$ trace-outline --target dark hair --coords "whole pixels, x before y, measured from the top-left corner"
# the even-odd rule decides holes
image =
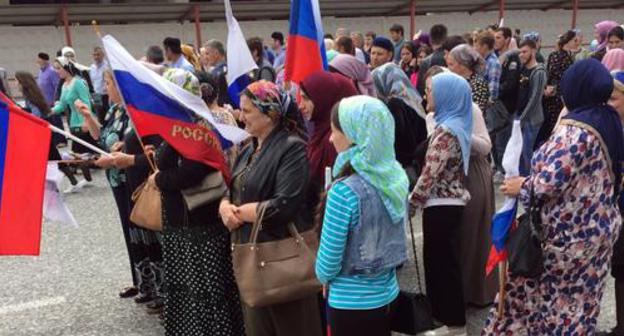
[[[559,37],[557,43],[558,48],[564,48],[562,47],[571,41],[576,37],[576,32],[573,30],[568,30],[568,31],[560,36]]]
[[[56,53],[56,57],[61,57],[62,55],[62,50],[58,50]]]
[[[43,94],[38,86],[36,81],[34,77],[31,73],[23,71],[19,71],[15,73],[15,77],[21,86],[24,97],[28,102],[38,108],[44,116],[50,114],[50,108],[45,100]]]
[[[146,57],[148,62],[155,64],[160,64],[164,62],[163,49],[159,46],[154,45],[149,47],[146,52]]]
[[[39,52],[41,53],[38,53],[38,58],[43,60],[48,61],[50,60],[50,58],[48,54],[43,52]]]
[[[476,43],[481,44],[487,46],[490,50],[494,49],[495,42],[495,38],[494,37],[491,33],[487,32],[483,32],[478,34],[476,41]]]
[[[164,39],[163,43],[164,47],[169,49],[172,52],[176,54],[182,54],[181,43],[180,39],[176,38],[168,37]]]
[[[252,37],[247,40],[248,47],[253,56],[253,52],[256,51],[257,54],[260,59],[261,60],[262,60],[264,56],[263,51],[264,51],[262,39],[258,37]]]
[[[328,34],[324,34],[324,39],[329,39],[334,40],[333,35],[330,33],[326,33]]]
[[[284,45],[284,35],[280,32],[276,32],[278,31],[271,33],[271,38],[279,41],[281,45]]]
[[[442,46],[443,50],[448,51],[450,52],[452,49],[461,44],[466,44],[466,41],[462,36],[456,35],[452,36],[450,36],[443,44]]]
[[[81,74],[80,70],[72,63],[74,62],[70,62],[66,65],[61,64],[60,61],[56,60],[55,62],[57,63],[66,71],[73,77],[74,76],[80,76]],[[88,81],[85,79],[86,82],[90,82]]]
[[[363,35],[368,36],[373,38],[371,39],[375,39],[377,36],[375,32],[371,31],[368,31]]]
[[[219,96],[220,92],[219,81],[217,77],[204,71],[199,71],[195,73],[200,85],[201,97],[208,106],[212,105]]]
[[[336,40],[335,45],[336,49],[338,49],[343,48],[345,53],[355,56],[355,47],[353,41],[350,37],[344,36],[342,36]]]
[[[535,41],[527,39],[525,39],[520,43],[518,47],[521,48],[526,46],[532,49],[537,49],[537,45]]]
[[[431,27],[430,32],[430,38],[431,44],[439,45],[444,43],[447,38],[448,34],[448,30],[446,26],[442,24],[436,24]]]
[[[511,29],[507,27],[499,27],[501,28],[497,29],[497,32],[502,32],[503,35],[505,39],[511,38],[513,34]]]
[[[399,33],[402,36],[404,36],[404,27],[402,25],[398,24],[394,24],[390,27],[389,31],[391,32],[395,32]]]
[[[417,55],[418,55],[422,52],[425,52],[427,56],[431,54],[433,52],[430,46],[426,44],[422,44],[418,49],[417,51]]]
[[[415,58],[418,56],[418,52],[419,48],[415,48],[417,47],[412,43],[406,42],[408,43],[404,43],[401,47],[401,51],[404,49],[406,49],[411,53],[413,58]]]
[[[488,25],[486,28],[486,29],[490,29],[494,31],[497,31],[499,28],[498,24],[490,24],[492,25]]]
[[[322,226],[326,206],[327,198],[327,191],[321,191],[320,201],[315,212],[315,223],[314,227],[320,234],[320,229]],[[341,132],[343,131],[340,125],[339,118],[339,106],[340,102],[338,102],[332,107],[331,114],[331,122],[335,128]],[[340,172],[335,178],[335,180],[341,179],[349,176],[355,174],[355,171],[350,163],[351,162],[346,162],[344,166]]]
[[[617,26],[612,29],[609,32],[607,36],[607,39],[612,38],[610,37],[614,36],[620,39],[620,40],[624,40],[624,28],[620,27],[622,26]]]

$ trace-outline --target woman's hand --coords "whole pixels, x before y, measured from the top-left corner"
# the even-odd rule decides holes
[[[117,141],[110,147],[110,151],[113,152],[117,152],[121,151],[122,148],[124,144],[125,143],[121,141]]]
[[[240,227],[243,223],[241,219],[236,215],[236,207],[227,200],[223,200],[220,204],[219,209],[219,213],[224,224],[230,232]]]
[[[78,111],[82,114],[83,117],[88,118],[92,117],[91,111],[89,107],[83,102],[79,99],[77,99],[74,101],[74,105]]]
[[[94,163],[95,165],[99,167],[108,169],[109,168],[115,167],[115,159],[113,156],[109,155],[101,155]]]
[[[526,178],[524,177],[513,177],[505,180],[502,185],[501,184],[500,191],[506,196],[513,197],[517,197],[520,193],[523,184]]]

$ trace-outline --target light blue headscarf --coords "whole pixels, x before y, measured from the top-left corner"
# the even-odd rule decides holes
[[[334,177],[339,174],[348,161],[358,175],[375,187],[394,223],[404,219],[406,212],[406,201],[409,183],[405,172],[395,157],[394,144],[394,133],[395,126],[393,117],[383,102],[370,96],[356,96],[342,99],[339,106],[339,120],[342,131],[353,144],[349,149],[338,154],[333,169]]]
[[[472,121],[472,106],[471,89],[468,83],[464,78],[449,72],[445,72],[432,77],[432,91],[435,110],[434,118],[438,127],[443,125],[449,129],[451,133],[457,137],[461,147],[465,175],[468,173],[471,145]]]

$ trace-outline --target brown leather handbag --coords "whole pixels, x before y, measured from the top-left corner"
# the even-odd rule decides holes
[[[154,231],[162,231],[162,203],[160,190],[155,186],[150,184],[146,181],[135,190],[132,196],[132,199],[135,203],[130,216],[130,220],[135,224],[140,227]]]
[[[319,243],[318,238],[318,233],[313,229],[300,234],[293,223],[288,224],[291,237],[280,240],[258,243],[257,239],[262,226],[265,209],[262,209],[259,217],[253,225],[249,243],[243,244],[232,244],[234,269],[236,280],[243,302],[251,307],[260,307],[283,303],[305,298],[321,291],[321,285],[315,276],[315,262]]]

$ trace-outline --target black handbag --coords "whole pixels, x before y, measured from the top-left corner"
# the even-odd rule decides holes
[[[541,203],[536,205],[533,188],[531,184],[529,203],[529,208],[526,213],[519,217],[516,229],[511,232],[507,240],[508,262],[508,271],[510,275],[531,278],[539,277],[543,271],[543,256],[541,230]]]
[[[414,233],[411,217],[409,223],[410,231],[412,238],[412,246],[414,257],[418,287],[418,292],[412,292],[401,290],[397,298],[393,304],[394,306],[391,315],[391,329],[396,332],[411,335],[415,335],[421,332],[434,329],[439,326],[434,321],[429,301],[423,293],[415,242]]]

